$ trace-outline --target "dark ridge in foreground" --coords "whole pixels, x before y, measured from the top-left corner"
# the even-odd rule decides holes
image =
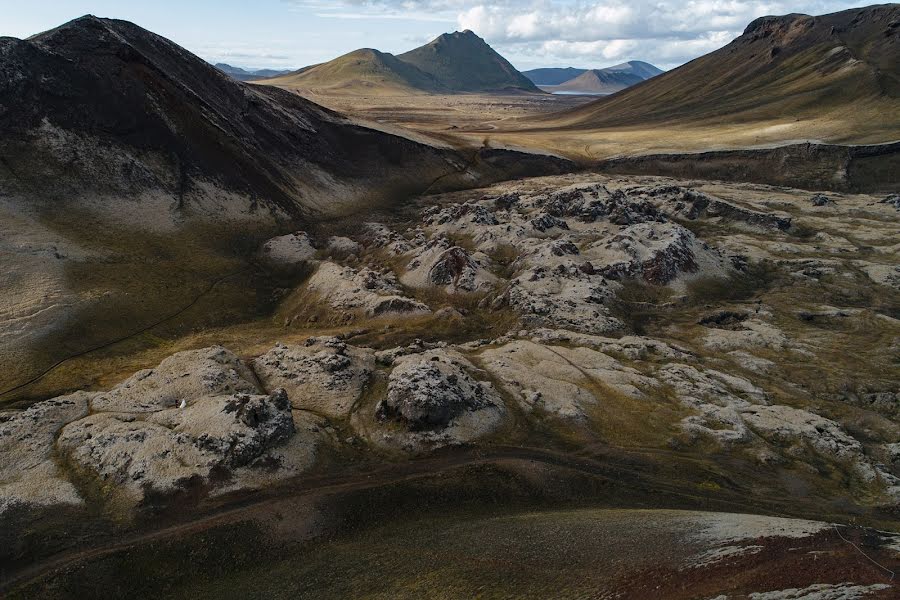
[[[359,203],[426,189],[436,179],[456,170],[465,157],[402,137],[362,127],[299,96],[276,88],[244,85],[170,41],[128,22],[87,16],[26,40],[0,38],[0,187],[39,203],[49,198],[83,197],[91,193],[133,196],[153,190],[173,197],[174,213],[189,212],[192,197],[202,201],[209,195],[209,185],[245,197],[233,210],[267,209],[290,216],[343,213]]]
[[[86,16],[26,40],[0,37],[0,239],[0,285],[5,295],[0,317],[0,396],[85,353],[138,338],[151,329],[188,327],[260,316],[270,304],[272,280],[253,261],[258,242],[274,235],[377,206],[402,203],[414,195],[470,187],[518,176],[573,170],[574,164],[562,159],[513,151],[440,147],[370,128],[282,89],[242,84],[174,43],[128,22]],[[237,294],[229,301],[215,299],[230,289]]]

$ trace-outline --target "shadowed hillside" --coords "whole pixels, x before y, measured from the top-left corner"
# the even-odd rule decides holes
[[[272,304],[272,286],[253,262],[259,241],[280,232],[434,189],[467,186],[541,169],[541,156],[440,148],[371,129],[282,89],[242,84],[172,42],[128,22],[86,16],[26,40],[0,37],[0,272],[4,301],[0,306],[0,363],[8,366],[0,377],[0,393],[15,389],[58,361],[145,334],[165,335],[255,316]],[[551,170],[565,169],[563,160],[545,159]]]

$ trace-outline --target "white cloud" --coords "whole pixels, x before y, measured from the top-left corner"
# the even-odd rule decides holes
[[[345,19],[347,14],[414,20],[454,20],[459,29],[471,29],[483,37],[520,67],[561,65],[578,58],[581,66],[601,66],[604,61],[642,59],[669,68],[721,47],[740,34],[749,22],[760,16],[796,12],[820,14],[866,4],[833,0],[451,0],[294,0],[295,5],[316,9],[318,15]]]

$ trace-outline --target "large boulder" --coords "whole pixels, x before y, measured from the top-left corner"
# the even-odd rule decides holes
[[[376,405],[374,416],[376,423],[386,426],[394,422],[402,428],[378,427],[374,437],[375,442],[411,451],[421,451],[441,446],[465,443],[492,433],[501,425],[506,412],[505,405],[490,383],[478,380],[471,374],[477,371],[472,364],[456,352],[441,349],[397,358],[389,378],[387,396]]]

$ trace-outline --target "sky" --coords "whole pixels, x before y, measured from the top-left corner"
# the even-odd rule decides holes
[[[321,62],[365,46],[396,54],[417,47],[445,32],[470,29],[482,37],[521,70],[542,67],[565,67],[599,68],[630,60],[643,60],[668,70],[720,47],[737,37],[751,20],[759,16],[791,13],[822,14],[870,4],[832,0],[749,0],[347,0],[31,0],[0,0],[0,36],[26,37],[85,14],[125,19],[169,38],[212,63],[223,62],[242,67],[292,69]]]

